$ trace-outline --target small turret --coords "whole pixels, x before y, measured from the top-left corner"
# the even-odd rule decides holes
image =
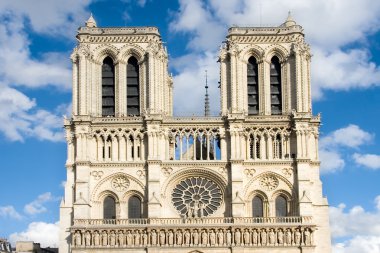
[[[97,27],[97,25],[95,19],[93,17],[92,12],[89,18],[86,22],[86,27],[92,28]]]
[[[290,27],[296,25],[296,23],[293,18],[290,11],[288,12],[288,16],[285,22],[284,24],[283,22],[283,26],[288,27]]]

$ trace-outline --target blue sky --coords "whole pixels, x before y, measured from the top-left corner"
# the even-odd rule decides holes
[[[59,218],[59,201],[63,194],[62,183],[65,179],[66,146],[62,129],[62,115],[70,115],[71,91],[71,65],[69,55],[76,43],[75,39],[76,29],[84,23],[92,12],[99,26],[158,26],[170,54],[169,68],[174,77],[175,114],[181,115],[202,113],[204,94],[204,69],[208,70],[212,113],[217,114],[219,109],[218,80],[219,66],[216,61],[219,47],[227,32],[227,28],[232,24],[251,25],[267,24],[278,25],[282,23],[290,9],[295,20],[304,27],[307,41],[311,44],[313,56],[312,60],[313,114],[322,112],[322,121],[320,147],[324,193],[328,198],[335,253],[365,252],[380,253],[380,119],[380,2],[376,0],[280,0],[171,0],[167,1],[149,0],[96,1],[58,0],[2,0],[0,5],[0,149],[2,182],[0,186],[0,237],[10,238],[12,242],[21,239],[32,239],[53,246],[57,241],[57,222]],[[195,103],[181,103],[185,97]]]

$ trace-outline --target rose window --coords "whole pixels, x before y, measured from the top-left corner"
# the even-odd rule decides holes
[[[128,188],[130,183],[128,179],[124,176],[119,176],[114,178],[113,179],[111,183],[111,184],[114,189],[118,191],[124,191]]]
[[[177,184],[173,190],[172,195],[172,200],[173,204],[179,213],[184,216],[190,218],[207,216],[213,213],[221,206],[222,198],[222,193],[220,187],[214,182],[210,180],[204,178],[198,177],[192,177],[184,180]]]

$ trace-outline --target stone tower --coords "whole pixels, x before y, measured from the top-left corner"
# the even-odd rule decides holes
[[[73,64],[73,117],[64,121],[68,145],[67,180],[60,215],[60,252],[186,252],[295,252],[331,253],[327,201],[322,195],[322,186],[319,178],[318,137],[320,118],[312,115],[310,89],[310,48],[305,42],[302,28],[289,16],[285,23],[277,27],[233,27],[229,29],[226,42],[220,49],[221,116],[178,117],[172,116],[172,80],[167,71],[167,54],[156,27],[99,28],[92,16],[78,31],[78,44],[71,57]]]

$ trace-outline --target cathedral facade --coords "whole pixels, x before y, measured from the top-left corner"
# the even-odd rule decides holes
[[[173,117],[173,81],[168,72],[168,55],[156,27],[132,27],[106,28],[98,27],[92,17],[77,32],[78,45],[71,55],[73,66],[73,117],[64,121],[68,150],[65,195],[60,208],[60,253],[118,252],[216,252],[246,252],[331,253],[327,198],[323,197],[319,172],[318,143],[320,117],[312,115],[310,87],[310,48],[305,42],[302,28],[290,17],[279,27],[230,27],[226,40],[220,49],[220,100],[221,112],[219,116],[189,117]]]

